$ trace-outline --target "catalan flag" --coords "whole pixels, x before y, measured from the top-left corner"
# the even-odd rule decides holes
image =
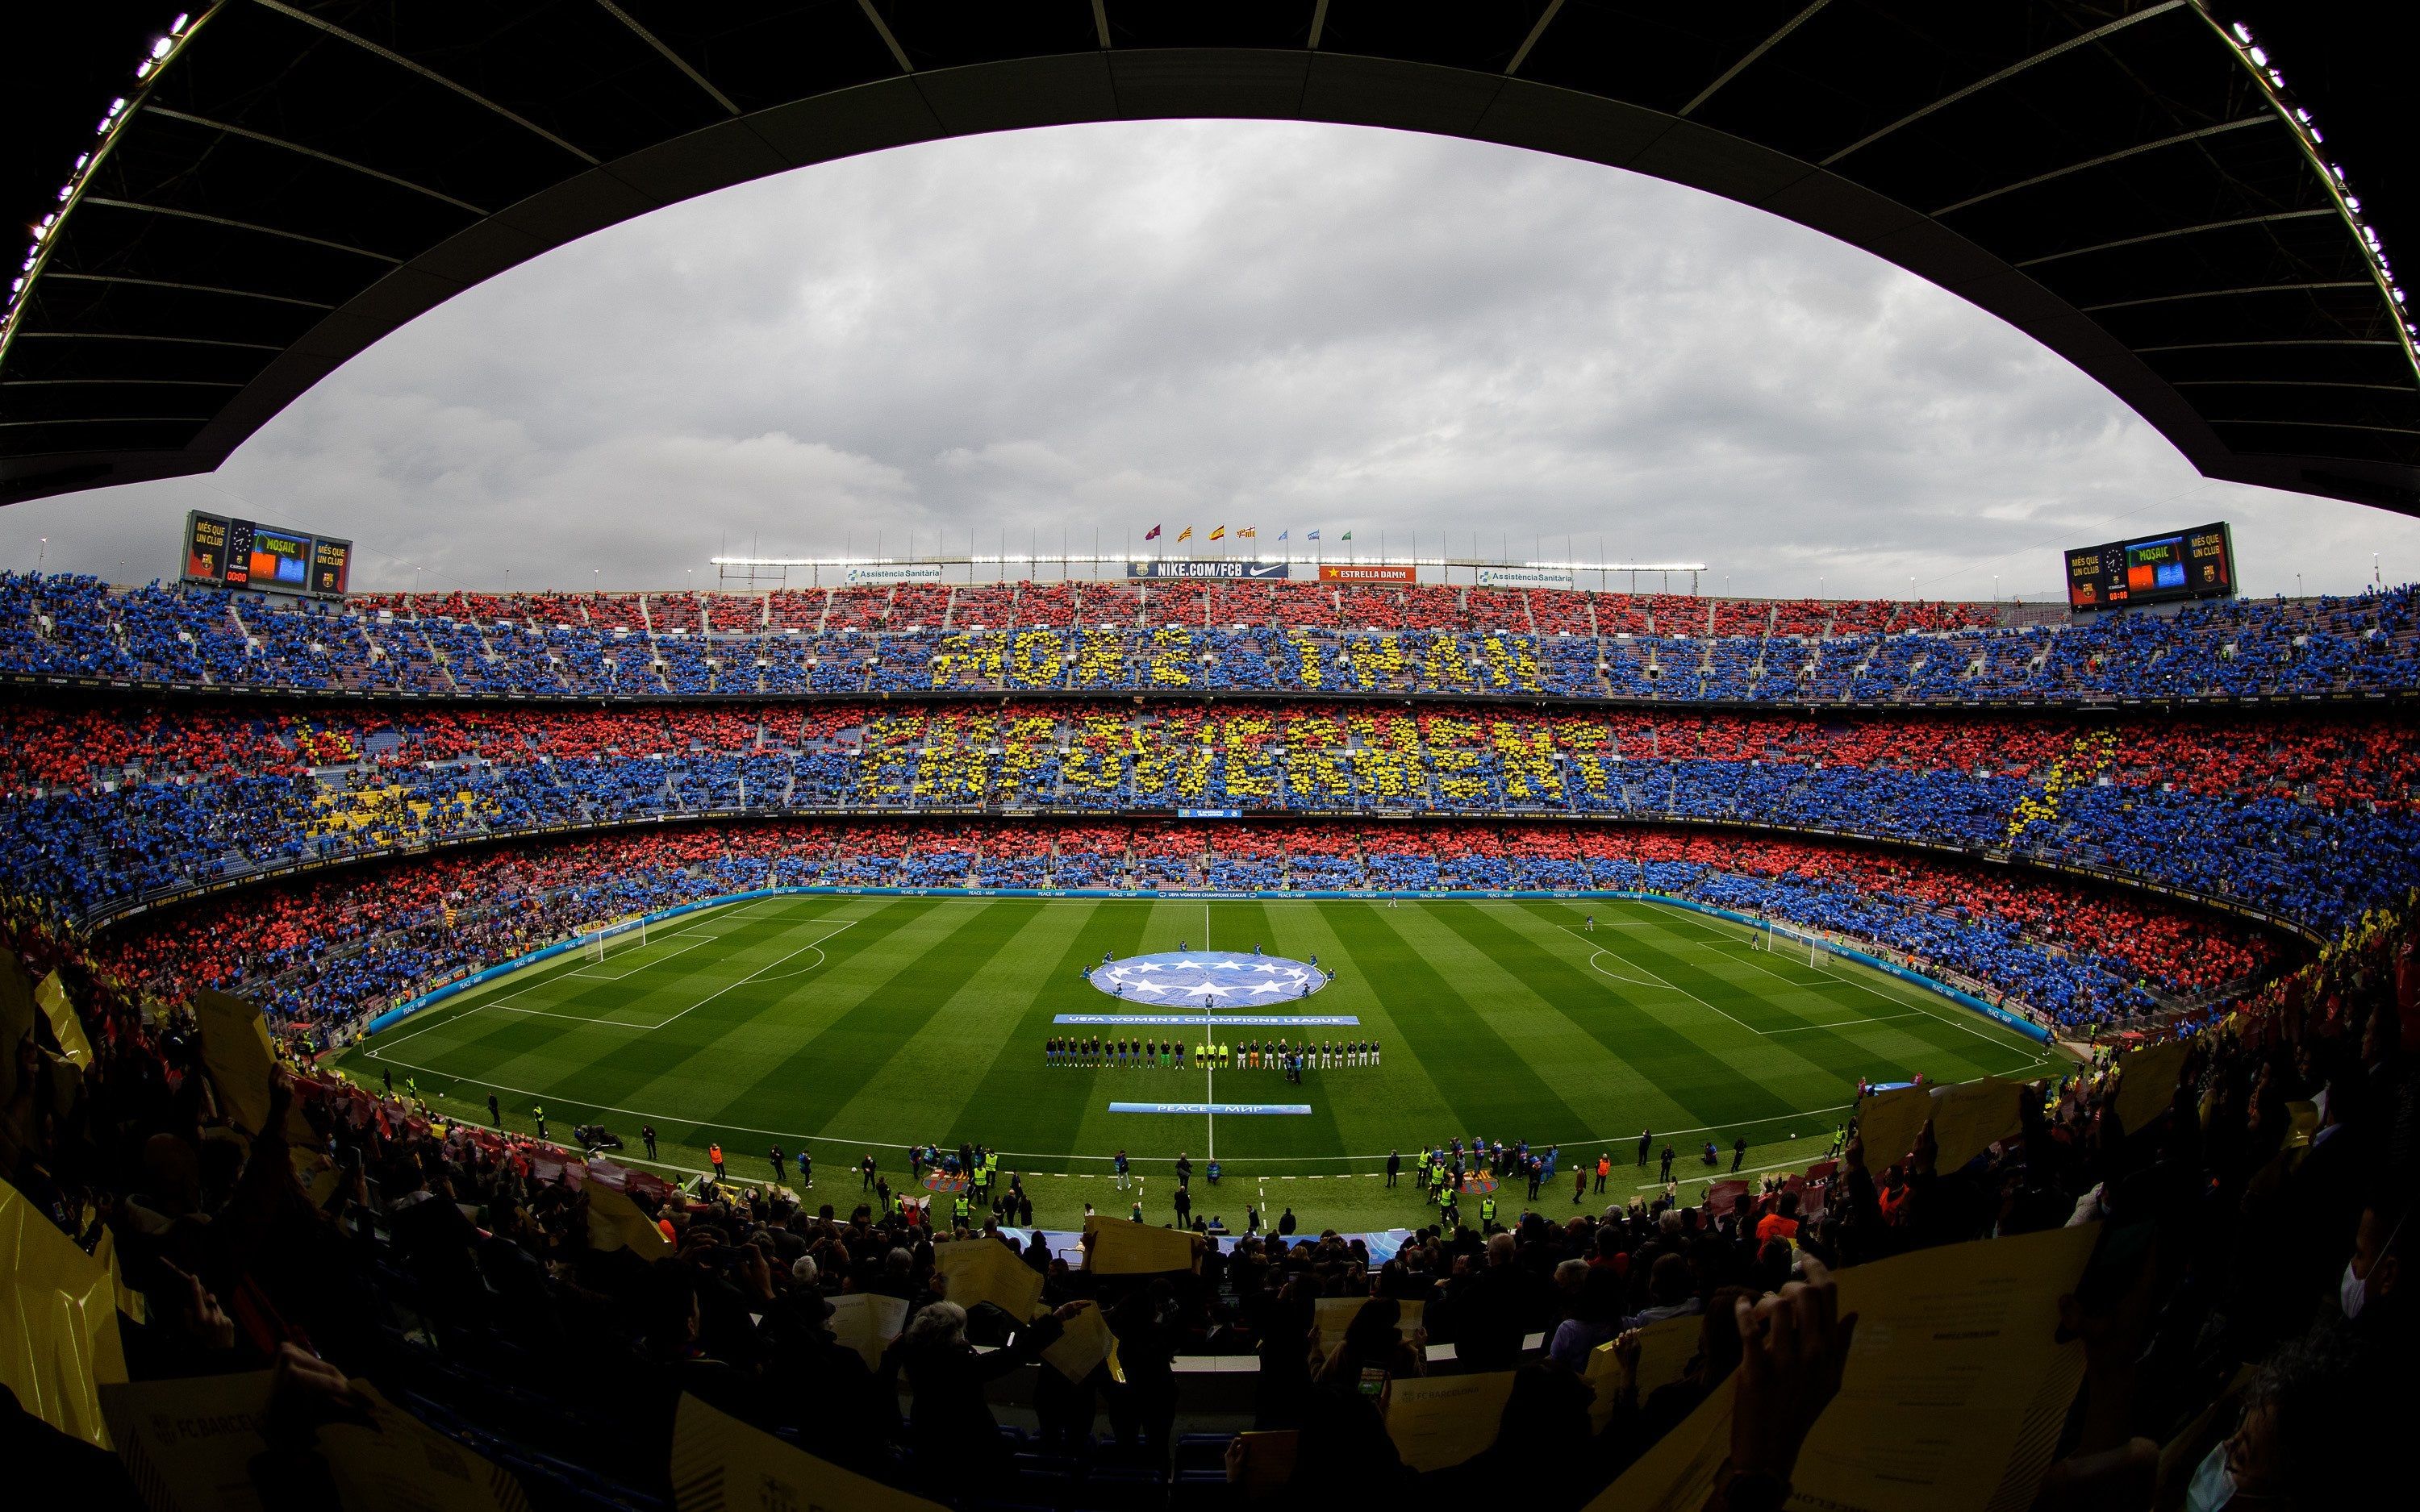
[[[1180,533],[1176,540],[1177,545],[1191,539],[1193,532],[1192,527],[1187,525]]]

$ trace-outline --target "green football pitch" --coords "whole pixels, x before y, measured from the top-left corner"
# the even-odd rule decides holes
[[[1654,1189],[1656,1170],[1635,1165],[1640,1129],[1679,1151],[1674,1176],[1691,1189],[1709,1176],[1700,1147],[1749,1141],[1746,1169],[1797,1167],[1824,1154],[1859,1079],[2013,1077],[2065,1064],[2051,1050],[1921,988],[1829,955],[1756,948],[1748,929],[1660,903],[1586,899],[1445,902],[1070,900],[791,895],[744,902],[672,919],[593,952],[562,955],[424,1011],[350,1049],[341,1063],[356,1080],[414,1086],[439,1113],[485,1124],[492,1092],[509,1128],[530,1131],[538,1105],[558,1141],[580,1123],[603,1123],[639,1158],[641,1125],[654,1125],[666,1174],[704,1169],[707,1144],[720,1142],[732,1178],[767,1180],[769,1146],[815,1156],[814,1201],[846,1211],[860,1199],[856,1163],[870,1149],[897,1187],[912,1143],[984,1143],[1024,1178],[1041,1225],[1073,1227],[1087,1202],[1123,1213],[1137,1193],[1114,1186],[1109,1156],[1130,1153],[1148,1217],[1165,1222],[1176,1155],[1224,1167],[1215,1192],[1196,1179],[1196,1208],[1240,1228],[1247,1201],[1294,1208],[1304,1226],[1360,1229],[1420,1222],[1421,1198],[1379,1176],[1388,1152],[1459,1136],[1560,1146],[1563,1174],[1540,1207],[1569,1211],[1573,1162],[1614,1154],[1610,1197]],[[1055,1015],[1151,1011],[1097,992],[1081,974],[1103,958],[1177,949],[1178,945],[1317,961],[1336,978],[1310,999],[1265,1011],[1358,1017],[1359,1026],[1307,1032],[1378,1041],[1381,1065],[1305,1072],[1299,1086],[1268,1070],[1070,1069],[1045,1064]],[[1309,1104],[1307,1116],[1112,1112],[1111,1102]],[[1223,1031],[1228,1042],[1305,1030]]]

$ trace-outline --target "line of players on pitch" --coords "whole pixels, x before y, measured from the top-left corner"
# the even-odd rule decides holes
[[[1188,1042],[1168,1040],[1093,1037],[1053,1036],[1046,1041],[1046,1065],[1081,1068],[1208,1069],[1277,1070],[1293,1074],[1303,1070],[1376,1067],[1381,1063],[1381,1046],[1377,1041],[1249,1041],[1233,1046],[1224,1042]]]

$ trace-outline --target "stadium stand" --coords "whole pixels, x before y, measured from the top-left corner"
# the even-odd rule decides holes
[[[1830,1271],[1957,1245],[2012,1245],[2082,1225],[2071,1327],[2127,1348],[2087,1353],[2074,1381],[2079,1412],[2043,1455],[2054,1489],[2119,1478],[2144,1506],[2163,1442],[2176,1486],[2208,1457],[2257,1493],[2291,1475],[2305,1506],[2355,1504],[2412,1340],[2399,1261],[2420,940],[2402,909],[2366,919],[2325,956],[2267,984],[2173,1057],[2146,1050],[2007,1096],[2009,1134],[1953,1164],[1929,1120],[1903,1149],[1870,1144],[1863,1117],[1832,1157],[1785,1171],[1729,1175],[1717,1157],[1652,1199],[1583,1199],[1591,1151],[1503,1141],[1470,1152],[1470,1176],[1581,1174],[1567,1220],[1550,1197],[1507,1227],[1466,1227],[1459,1186],[1441,1220],[1397,1237],[1255,1233],[1203,1247],[1200,1264],[1122,1277],[1072,1269],[1017,1220],[1016,1188],[982,1190],[988,1233],[1036,1272],[1046,1313],[991,1370],[1037,1426],[1003,1430],[966,1395],[968,1314],[945,1299],[933,1243],[951,1232],[887,1185],[811,1210],[790,1192],[730,1182],[678,1189],[643,1166],[429,1116],[412,1088],[360,1087],[305,1069],[273,1077],[257,1115],[211,1088],[193,1019],[145,1008],[209,935],[199,913],[96,956],[10,908],[5,923],[31,972],[55,971],[87,1066],[30,1054],[31,1092],[69,1112],[10,1134],[11,1177],[48,1211],[101,1211],[115,1267],[148,1319],[120,1323],[147,1375],[214,1376],[319,1358],[381,1381],[412,1413],[492,1459],[546,1506],[670,1508],[674,1399],[685,1392],[829,1462],[967,1508],[1246,1505],[1254,1443],[1174,1431],[1187,1393],[1231,1365],[1249,1367],[1254,1427],[1293,1437],[1286,1496],[1324,1488],[1470,1492],[1517,1472],[1524,1499],[1547,1509],[1585,1504],[1718,1393],[1793,1389],[1732,1315],[1805,1306],[1816,1369],[1853,1335],[1829,1333]],[[395,990],[457,948],[504,953],[579,915],[727,889],[838,839],[787,827],[690,831],[504,849],[387,869],[335,938],[326,880],[261,894],[257,951],[225,969],[277,997],[280,1042],[303,1053],[337,1027],[309,1001]],[[1494,1446],[1466,1466],[1419,1473],[1359,1393],[1365,1360],[1404,1381],[1451,1371],[1514,1370]],[[1105,1309],[1123,1381],[1022,1372],[1089,1302]],[[831,1301],[855,1291],[900,1298],[908,1324],[871,1362],[830,1332]],[[1830,1399],[1820,1385],[1786,1409],[1781,1469],[1744,1473],[1705,1505],[1779,1506],[1796,1441]],[[1628,1390],[1645,1324],[1702,1314],[1692,1363],[1651,1392]],[[85,1502],[134,1504],[133,1488],[102,1460],[82,1467]],[[1036,836],[936,830],[913,842],[1030,852]],[[53,1475],[62,1442],[21,1432],[15,1473]],[[2229,1379],[2248,1383],[2250,1451],[2229,1452]],[[1341,1338],[1317,1329],[1319,1298],[1356,1300]],[[1413,1349],[1394,1328],[1406,1303],[1426,1310]],[[2127,1409],[2102,1423],[2086,1409],[2105,1391]],[[1332,851],[1332,832],[1303,837],[1304,855]],[[107,1134],[156,1129],[136,1149]],[[1101,1398],[1116,1432],[1093,1435]]]
[[[1378,814],[1768,826],[2014,857],[2183,890],[2310,931],[2336,927],[2412,885],[2420,756],[2407,720],[2384,711],[1896,714],[1611,708],[1591,712],[1423,707],[1409,714],[1345,702],[905,704],[666,702],[587,710],[240,700],[204,707],[151,702],[27,704],[0,763],[0,875],[10,889],[85,919],[204,885],[317,861],[539,829],[730,813],[984,811],[1143,813],[1198,808],[1305,815]]]
[[[350,600],[342,609],[158,585],[120,591],[77,576],[0,575],[0,675],[23,680],[88,678],[159,686],[558,697],[752,696],[771,690],[757,664],[794,656],[810,636],[816,659],[851,660],[850,641],[822,632],[881,633],[875,690],[1088,688],[1402,692],[1433,696],[1650,699],[1659,702],[2096,703],[2148,700],[2292,700],[2317,695],[2412,695],[2420,685],[2420,620],[2412,588],[2307,601],[2229,601],[2055,626],[2018,623],[2009,605],[1775,601],[1472,588],[1274,585],[927,584],[740,594],[382,595]],[[869,686],[810,678],[813,691],[861,691]]]
[[[0,576],[0,673],[14,681],[0,766],[0,926],[32,972],[56,969],[95,1061],[69,1086],[49,1018],[19,1090],[65,1116],[8,1125],[12,1179],[52,1213],[99,1212],[157,1326],[131,1324],[151,1374],[266,1367],[288,1336],[396,1386],[413,1415],[503,1466],[550,1507],[670,1509],[668,1402],[683,1391],[837,1465],[979,1512],[1191,1512],[1249,1501],[1224,1434],[1175,1442],[1182,1356],[1254,1356],[1252,1415],[1309,1456],[1284,1494],[1466,1489],[1515,1469],[1542,1506],[1580,1505],[1727,1382],[1731,1332],[1710,1328],[1683,1381],[1628,1397],[1590,1351],[1671,1310],[1785,1298],[1794,1260],[1838,1265],[2089,1223],[2109,1230],[2078,1306],[2136,1341],[2133,1412],[2062,1434],[2054,1477],[2093,1474],[2091,1455],[2180,1434],[2241,1365],[2263,1392],[2358,1390],[2410,1325],[2389,1286],[2335,1322],[2309,1299],[2409,1198],[2370,1196],[2412,1103],[2420,753],[2397,699],[2418,690],[2412,591],[2048,627],[2007,624],[1993,607],[1287,585],[912,587],[733,594],[394,595],[302,610],[238,595]],[[1407,1236],[1250,1237],[1212,1247],[1201,1271],[1125,1283],[1057,1263],[1007,1196],[985,1201],[1056,1310],[1087,1297],[1107,1307],[1128,1379],[1094,1381],[1121,1428],[1102,1442],[1047,1375],[1028,1388],[1037,1428],[946,1428],[958,1324],[935,1283],[934,1212],[876,1193],[852,1216],[764,1189],[672,1186],[643,1166],[431,1119],[413,1098],[310,1069],[381,1011],[614,919],[771,887],[1625,893],[1717,912],[1915,971],[2102,1057],[2051,1088],[2019,1136],[1946,1170],[1931,1140],[1735,1177],[1699,1161],[1704,1190],[1540,1209],[1492,1235],[1452,1215]],[[1346,1432],[1357,1360],[1391,1358],[1387,1308],[1424,1303],[1429,1341],[1395,1369],[1519,1368],[1503,1434],[1480,1460],[1417,1477],[1380,1434]],[[211,990],[260,1004],[314,1146],[235,1131],[186,1006]],[[2163,1123],[2121,1120],[2123,1046],[2196,1034]],[[895,1295],[922,1320],[871,1364],[826,1332],[824,1296]],[[600,1243],[592,1214],[610,1190],[671,1237],[652,1266]],[[1484,1163],[1498,1183],[1588,1170],[1590,1154],[1509,1142]],[[1319,1297],[1375,1298],[1346,1339],[1302,1359]],[[1054,1314],[1000,1362],[1013,1370],[1062,1325]]]

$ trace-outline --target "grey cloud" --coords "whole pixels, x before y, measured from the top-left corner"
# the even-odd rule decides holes
[[[30,566],[46,534],[51,564],[143,578],[168,568],[182,510],[250,511],[356,537],[365,586],[525,584],[682,586],[727,542],[787,554],[884,548],[1121,544],[1156,523],[1324,531],[1487,548],[1707,559],[1736,592],[1966,594],[2055,590],[2057,548],[2215,517],[2232,518],[2253,589],[2357,587],[2380,549],[2389,579],[2420,578],[2420,524],[2350,506],[2200,482],[2167,444],[2080,373],[1994,318],[1868,255],[1754,210],[1605,168],[1455,141],[1350,128],[1181,121],[980,137],[849,161],[742,187],[586,238],[461,296],[361,356],[262,430],[220,474],[0,509],[0,561]]]

